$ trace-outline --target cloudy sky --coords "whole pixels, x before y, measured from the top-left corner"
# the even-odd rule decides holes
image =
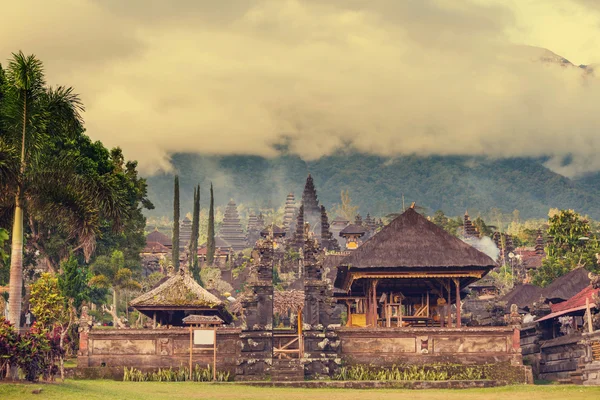
[[[14,50],[37,54],[45,63],[49,83],[73,86],[85,102],[88,134],[110,146],[121,145],[129,158],[139,159],[141,168],[147,175],[169,167],[169,154],[177,151],[274,155],[274,145],[287,144],[291,151],[307,159],[318,158],[344,145],[381,155],[410,154],[477,154],[497,157],[552,155],[551,168],[569,175],[600,169],[600,134],[600,65],[586,70],[559,62],[562,56],[576,65],[600,63],[600,0],[180,0],[171,2],[154,0],[23,0],[4,3],[0,28],[0,58],[3,62]],[[572,154],[576,163],[562,167],[561,160]]]

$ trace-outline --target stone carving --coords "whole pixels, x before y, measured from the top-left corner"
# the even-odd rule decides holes
[[[504,319],[508,326],[520,326],[522,323],[522,317],[518,312],[518,307],[516,304],[512,304],[510,308],[510,314],[505,315]]]

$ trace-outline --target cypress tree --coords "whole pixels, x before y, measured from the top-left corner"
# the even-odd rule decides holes
[[[198,257],[197,253],[198,251],[199,229],[200,205],[200,186],[198,185],[194,192],[194,202],[192,224],[192,233],[190,243],[190,269],[192,273],[194,279],[201,285],[200,272],[198,262]]]
[[[207,241],[207,251],[206,260],[208,265],[212,265],[214,261],[215,249],[215,243],[214,210],[214,200],[213,187],[211,182],[210,195],[210,203],[208,224]]]
[[[175,175],[174,182],[174,204],[173,225],[172,248],[172,260],[175,271],[179,271],[179,229],[180,211],[179,188],[179,179],[178,175]]]

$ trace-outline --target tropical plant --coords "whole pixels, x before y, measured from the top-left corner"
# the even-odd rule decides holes
[[[35,315],[37,324],[40,329],[50,329],[61,317],[65,308],[65,299],[61,292],[59,285],[58,278],[48,273],[43,273],[40,278],[31,285],[31,299],[30,297],[31,312]]]
[[[79,309],[83,302],[90,299],[90,289],[88,285],[88,268],[84,265],[80,265],[78,259],[72,254],[69,259],[61,264],[62,273],[58,277],[58,281],[59,287],[63,295],[67,299],[73,299],[73,303],[75,308]]]
[[[6,79],[0,79],[0,183],[0,219],[6,223],[12,220],[10,283],[10,304],[9,317],[16,322],[20,321],[24,258],[24,220],[26,216],[29,242],[35,250],[36,239],[41,232],[63,237],[74,244],[75,250],[81,250],[86,259],[90,258],[94,250],[99,229],[98,221],[102,214],[113,221],[113,227],[118,227],[124,213],[120,194],[110,182],[87,174],[78,173],[78,154],[66,152],[57,144],[62,141],[72,140],[83,133],[83,124],[80,114],[83,108],[78,96],[68,87],[46,88],[42,63],[33,55],[26,56],[21,52],[14,53],[5,73],[0,73]]]
[[[89,282],[89,286],[107,289],[111,289],[113,294],[112,299],[113,325],[118,326],[117,316],[118,314],[118,295],[121,290],[140,290],[142,285],[133,279],[133,275],[131,269],[125,267],[124,255],[121,251],[115,250],[110,257],[104,256],[99,256],[91,266],[91,270],[94,275]]]
[[[185,367],[176,368],[160,368],[155,371],[145,373],[135,368],[124,368],[124,374],[123,381],[146,382],[150,381],[157,382],[181,382],[185,381],[206,382],[213,381],[214,375],[212,365],[207,365],[207,367],[203,368],[196,364],[192,369],[191,380],[190,377],[189,368]],[[216,371],[216,382],[222,382],[232,381],[232,377],[229,371]]]
[[[16,357],[16,351],[19,338],[18,339],[18,334],[13,325],[8,322],[4,317],[0,317],[0,381],[8,372],[9,365],[15,361]]]

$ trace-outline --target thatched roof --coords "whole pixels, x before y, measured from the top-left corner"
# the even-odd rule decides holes
[[[482,267],[490,269],[496,264],[490,257],[448,233],[419,214],[414,209],[409,208],[367,241],[343,260],[342,264],[355,268],[432,267]]]
[[[577,268],[560,277],[555,280],[549,285],[543,289],[543,293],[544,297],[550,300],[554,303],[558,301],[563,301],[569,299],[578,293],[590,284],[590,280],[588,276],[589,272],[584,268]]]
[[[304,295],[304,291],[300,290],[292,290],[278,291],[274,291],[273,308],[274,313],[284,314],[288,312],[288,311],[297,312],[299,308],[303,308],[305,296]]]
[[[537,286],[529,284],[524,284],[520,285],[517,285],[510,291],[503,296],[498,299],[499,301],[506,302],[508,306],[515,304],[521,309],[530,308],[533,304],[535,302],[539,301],[542,294],[543,289]]]
[[[350,224],[340,231],[339,235],[341,236],[348,235],[363,235],[366,233],[366,229],[364,226],[356,224]]]
[[[159,309],[162,307],[180,307],[184,308],[205,307],[214,307],[222,305],[222,301],[201,286],[188,274],[181,272],[169,278],[161,284],[148,292],[141,295],[129,303],[135,308],[145,308],[149,307]]]

